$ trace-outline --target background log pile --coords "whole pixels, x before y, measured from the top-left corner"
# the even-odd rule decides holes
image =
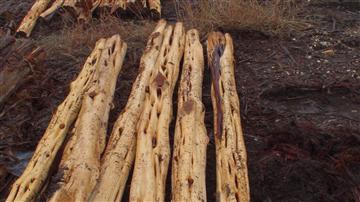
[[[106,11],[111,13],[120,12],[124,12],[131,13],[139,17],[145,15],[150,15],[154,18],[158,19],[161,14],[161,5],[160,0],[57,0],[53,1],[49,0],[36,0],[32,7],[22,21],[16,32],[20,35],[29,37],[40,17],[41,18],[46,20],[50,20],[55,14],[59,14],[64,17],[71,17],[80,21],[85,22],[91,19],[93,12],[98,11]]]

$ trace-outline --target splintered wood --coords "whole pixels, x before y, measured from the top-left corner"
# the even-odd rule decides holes
[[[172,117],[172,96],[179,71],[179,65],[183,54],[185,42],[185,35],[182,23],[177,23],[174,29],[170,24],[165,28],[163,42],[160,49],[160,53],[155,65],[155,69],[151,74],[149,87],[146,89],[145,100],[145,106],[139,122],[137,135],[136,154],[134,170],[131,186],[130,195],[130,201],[164,201],[166,179],[170,155],[169,134],[169,127]]]
[[[121,40],[119,34],[107,39],[101,39],[99,42],[99,48],[101,52],[97,65],[92,85],[86,92],[83,99],[81,109],[75,125],[73,135],[66,146],[60,165],[60,172],[63,172],[59,190],[56,191],[50,201],[87,201],[90,196],[99,176],[100,170],[100,158],[105,146],[106,133],[109,114],[112,104],[113,96],[115,89],[117,78],[123,63],[127,47],[126,43]]]
[[[113,89],[115,86],[116,76],[121,66],[126,49],[126,44],[122,42],[118,36],[115,36],[107,40],[103,39],[97,42],[96,46],[91,54],[88,58],[82,70],[75,81],[71,82],[69,95],[65,99],[59,106],[53,116],[48,127],[38,145],[33,156],[22,175],[14,184],[6,201],[33,201],[43,186],[48,176],[50,168],[54,160],[68,133],[68,131],[76,119],[81,107],[80,120],[76,124],[74,136],[70,142],[72,145],[67,151],[67,159],[70,161],[65,161],[68,166],[72,166],[71,162],[77,154],[80,161],[75,163],[78,167],[71,167],[67,174],[75,173],[86,166],[96,166],[87,164],[88,160],[92,163],[94,153],[99,154],[104,146],[104,136],[108,111],[112,98]],[[82,150],[87,151],[90,149],[97,149],[86,154],[81,152]],[[74,143],[74,138],[82,138],[79,143]],[[76,188],[82,189],[92,185],[88,184]],[[83,178],[86,172],[75,177]],[[67,175],[66,183],[68,179],[73,179],[71,175]],[[86,194],[82,192],[78,195]],[[70,152],[69,149],[74,151]]]
[[[204,65],[203,49],[199,40],[199,36],[197,30],[191,30],[187,32],[186,39],[183,69],[178,94],[178,109],[175,133],[174,148],[172,166],[172,201],[176,202],[189,201],[206,201],[205,171],[206,165],[206,151],[208,140],[204,120],[205,109],[201,101],[202,97],[202,85]]]
[[[247,158],[240,117],[240,112],[239,99],[237,93],[234,72],[233,42],[229,34],[224,35],[218,32],[214,32],[209,35],[207,42],[208,61],[212,77],[212,83],[211,94],[214,112],[214,125],[216,149],[216,164],[217,186],[217,197],[219,201],[237,201],[246,202],[250,201],[249,184],[247,166]]]
[[[139,74],[133,86],[129,99],[125,108],[115,123],[104,155],[102,161],[100,177],[96,187],[91,198],[91,201],[121,201],[124,189],[129,173],[129,172],[133,165],[135,157],[136,135],[136,128],[145,104],[145,94],[149,84],[150,76],[154,71],[155,63],[160,51],[159,49],[162,43],[166,22],[162,20],[158,24],[149,39],[145,50],[140,62]]]
[[[32,31],[34,28],[39,17],[45,19],[49,19],[56,13],[61,9],[67,12],[58,12],[61,13],[66,13],[79,21],[89,21],[91,18],[94,11],[99,10],[109,10],[111,14],[120,11],[128,11],[137,15],[141,15],[145,13],[150,13],[152,17],[158,19],[161,15],[161,4],[160,0],[54,0],[56,1],[48,0],[36,0],[34,4],[22,21],[18,29],[17,28],[17,33],[30,37]],[[51,6],[49,4],[52,2]]]

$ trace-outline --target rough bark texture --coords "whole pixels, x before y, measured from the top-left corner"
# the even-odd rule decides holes
[[[0,107],[12,93],[14,93],[18,87],[22,84],[31,73],[32,67],[38,65],[43,61],[45,53],[42,49],[35,46],[33,42],[27,39],[20,39],[16,40],[15,37],[5,34],[0,34]]]
[[[28,38],[36,24],[36,22],[40,15],[47,7],[51,0],[36,0],[36,1],[30,10],[24,18],[21,23],[17,30],[17,33],[25,34]]]
[[[102,52],[100,48],[102,43],[97,43],[95,48],[87,60],[82,70],[75,81],[71,82],[69,95],[65,99],[58,107],[51,120],[48,127],[38,145],[32,158],[20,178],[15,182],[7,199],[8,202],[13,201],[33,201],[43,185],[48,175],[49,170],[68,132],[69,128],[74,122],[79,112],[84,93],[93,85],[93,81],[100,56]]]
[[[133,86],[127,105],[116,121],[105,152],[102,161],[100,177],[92,196],[91,201],[121,201],[124,189],[129,173],[129,172],[133,165],[135,157],[136,133],[137,124],[144,107],[145,92],[149,85],[150,76],[154,69],[155,63],[159,53],[159,47],[161,46],[166,22],[162,20],[158,24],[149,39],[144,53],[140,62],[139,74]]]
[[[208,139],[204,122],[205,109],[201,101],[202,95],[202,87],[204,63],[203,51],[202,46],[199,40],[199,36],[197,30],[191,30],[187,32],[185,49],[184,62],[178,96],[178,111],[175,131],[174,150],[172,165],[172,200],[176,202],[189,201],[206,201],[205,169],[206,167],[206,148],[208,143]]]
[[[100,157],[105,147],[106,132],[110,108],[111,107],[117,79],[119,73],[125,56],[127,45],[121,40],[119,35],[115,35],[108,39],[101,39],[99,43],[99,48],[101,51],[100,57],[96,66],[95,74],[93,84],[89,90],[85,93],[80,112],[74,128],[74,133],[70,140],[66,146],[60,165],[60,172],[64,172],[60,183],[60,187],[54,194],[50,201],[87,201],[89,198],[99,176],[100,168]]]
[[[211,70],[212,80],[212,100],[214,112],[214,124],[216,151],[217,197],[219,201],[237,201],[246,202],[250,201],[249,183],[248,179],[247,162],[247,158],[240,117],[240,112],[239,99],[237,94],[234,73],[233,43],[229,34],[224,35],[218,32],[214,32],[209,35],[207,43],[209,64]]]
[[[183,54],[185,42],[185,35],[182,23],[177,23],[174,29],[170,25],[165,28],[163,42],[160,49],[160,53],[150,78],[150,84],[145,96],[145,105],[138,128],[137,137],[136,154],[133,178],[132,179],[130,194],[130,201],[164,201],[165,191],[165,183],[167,174],[170,155],[169,134],[169,127],[172,117],[172,96],[175,84],[177,80],[179,71],[179,65]]]

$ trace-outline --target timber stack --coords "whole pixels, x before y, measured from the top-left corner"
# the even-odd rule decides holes
[[[94,12],[99,11],[103,11],[105,10],[111,13],[130,13],[140,17],[145,15],[150,14],[152,18],[156,19],[160,18],[161,14],[161,4],[160,0],[54,0],[56,1],[48,0],[36,0],[31,8],[23,19],[20,25],[16,31],[18,35],[23,36],[29,37],[31,34],[37,22],[40,18],[49,21],[56,13],[65,18],[70,17],[80,22],[85,22],[89,21],[92,17]]]

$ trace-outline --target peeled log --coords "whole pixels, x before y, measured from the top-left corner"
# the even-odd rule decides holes
[[[205,174],[206,162],[206,150],[208,142],[204,120],[205,109],[201,101],[202,95],[202,87],[204,64],[203,50],[199,38],[197,30],[191,30],[187,32],[186,38],[184,62],[178,96],[178,109],[175,133],[172,173],[172,201],[176,202],[191,201],[207,201],[206,196]]]
[[[89,90],[85,93],[80,112],[75,125],[74,134],[66,146],[62,160],[60,164],[60,172],[64,172],[61,182],[59,183],[60,187],[54,194],[50,201],[87,201],[89,198],[99,176],[100,168],[100,158],[105,146],[105,142],[108,119],[116,84],[117,78],[122,66],[126,51],[127,45],[121,40],[119,35],[115,35],[108,39],[101,39],[99,43],[101,54],[96,67],[93,84]]]
[[[145,106],[139,122],[137,134],[136,154],[134,170],[131,186],[130,195],[130,201],[164,201],[165,191],[165,183],[167,174],[170,155],[169,134],[169,127],[172,117],[172,97],[176,81],[177,81],[179,70],[179,65],[184,51],[185,37],[184,28],[182,23],[177,23],[174,29],[170,25],[165,28],[164,37],[159,56],[156,61],[155,68],[150,77],[150,84],[145,96]]]
[[[247,166],[247,158],[240,117],[240,107],[239,100],[236,89],[236,85],[234,73],[234,54],[232,38],[228,33],[224,35],[218,32],[214,32],[209,35],[207,42],[209,65],[211,70],[212,80],[212,87],[211,91],[214,114],[214,124],[216,151],[217,196],[220,201],[237,201],[246,202],[250,201],[250,196],[248,175]]]
[[[135,157],[136,135],[136,130],[139,119],[144,107],[145,92],[149,85],[150,77],[151,74],[154,70],[155,63],[160,51],[159,48],[162,43],[164,31],[166,25],[166,21],[161,20],[149,38],[145,51],[140,61],[139,74],[133,86],[127,105],[115,123],[106,150],[102,159],[101,171],[99,179],[91,198],[91,201],[121,201],[125,185],[131,168],[132,168]]]
[[[29,37],[32,31],[35,26],[36,22],[40,15],[47,7],[51,1],[52,0],[37,0],[22,21],[18,29],[17,28],[17,33],[22,33]]]
[[[32,158],[28,164],[25,170],[18,180],[13,185],[10,193],[6,201],[8,202],[15,201],[33,201],[44,184],[49,172],[49,170],[59,150],[62,145],[70,127],[74,122],[79,112],[84,93],[86,92],[93,83],[93,81],[102,49],[100,49],[102,43],[98,42],[92,53],[88,58],[82,70],[75,81],[71,82],[69,95],[65,99],[58,107],[51,120],[48,127],[38,145]]]

